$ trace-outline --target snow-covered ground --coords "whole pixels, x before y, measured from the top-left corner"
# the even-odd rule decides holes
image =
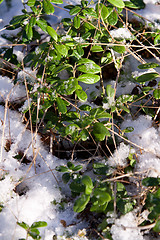
[[[65,160],[58,159],[48,152],[43,145],[39,135],[33,135],[22,122],[22,115],[16,111],[8,110],[7,106],[0,106],[0,202],[3,206],[0,216],[0,240],[15,240],[26,237],[26,231],[17,224],[17,222],[24,222],[30,225],[36,221],[46,221],[48,225],[44,228],[40,229],[42,239],[47,240],[57,239],[52,236],[58,236],[58,239],[73,239],[86,240],[85,231],[79,231],[87,228],[87,222],[82,222],[76,219],[77,214],[73,212],[73,205],[70,203],[64,203],[64,209],[60,209],[63,198],[62,192],[69,194],[67,186],[63,186],[60,174],[55,171],[55,167],[65,163]],[[142,152],[136,147],[138,161],[136,165],[136,171],[144,172],[148,171],[148,176],[160,177],[160,128],[154,128],[151,117],[147,116],[140,116],[134,120],[130,117],[125,119],[121,127],[123,129],[130,126],[134,128],[133,132],[126,134],[129,140],[142,148]],[[120,218],[115,220],[115,224],[111,227],[112,236],[113,240],[143,240],[148,239],[144,237],[137,226],[137,221],[135,213],[131,212]],[[24,85],[18,84],[14,86],[13,82],[7,77],[0,76],[0,101],[5,102],[8,100],[13,101],[25,97],[26,93]],[[8,10],[5,1],[0,5],[0,33],[4,33],[3,28],[13,16],[21,14],[21,9],[23,6],[20,0],[11,0],[12,7]],[[156,25],[160,19],[160,7],[155,0],[145,0],[146,6],[144,10],[136,11],[141,15],[152,21],[156,20]],[[114,158],[119,158],[124,165],[130,148],[122,142],[110,161],[114,161]],[[117,94],[123,94],[131,92],[135,85],[131,81],[124,88],[120,86]],[[27,158],[30,162],[27,164],[22,164],[14,157],[21,153],[25,153]],[[67,16],[65,11],[59,10],[55,13],[61,18]],[[7,43],[1,36],[0,38],[0,46]],[[6,145],[10,146],[8,150],[3,149]],[[135,69],[131,69],[131,73],[135,71]],[[17,186],[18,181],[22,183]],[[77,1],[72,1],[72,3],[77,3]],[[69,238],[70,234],[74,236]],[[21,56],[19,51],[18,56]]]

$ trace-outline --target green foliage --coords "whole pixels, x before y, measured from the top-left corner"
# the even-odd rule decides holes
[[[41,239],[40,233],[38,229],[38,228],[42,227],[46,227],[47,225],[48,224],[44,221],[37,221],[39,222],[35,222],[30,226],[24,222],[17,222],[18,225],[26,230],[27,234],[26,240],[27,239],[28,239],[29,236],[33,238],[31,239],[37,239],[35,240]]]
[[[56,30],[49,24],[47,16],[53,14],[56,9],[56,4],[62,4],[63,0],[29,0],[24,3],[25,8],[20,15],[14,16],[7,27],[8,30],[19,30],[18,34],[12,38],[12,44],[26,44],[29,49],[35,42],[39,45],[34,49],[27,52],[23,60],[24,67],[29,67],[37,71],[35,80],[30,80],[26,77],[29,91],[29,95],[32,101],[31,108],[33,125],[42,121],[44,127],[44,131],[48,130],[60,136],[71,140],[72,143],[83,142],[92,139],[97,148],[105,143],[108,150],[108,144],[115,148],[117,139],[112,140],[113,124],[117,128],[116,132],[125,139],[125,134],[134,131],[132,126],[120,131],[119,124],[122,121],[124,114],[130,113],[130,109],[131,103],[143,99],[146,99],[148,94],[152,94],[154,101],[160,100],[160,91],[159,87],[153,88],[150,83],[160,76],[154,69],[160,66],[158,63],[146,63],[138,66],[139,69],[153,69],[153,72],[145,72],[140,76],[135,79],[137,86],[141,89],[141,94],[124,94],[117,97],[116,92],[116,86],[113,88],[105,78],[106,66],[113,65],[117,72],[116,83],[121,80],[121,66],[123,58],[129,46],[136,37],[137,30],[129,22],[128,26],[133,36],[133,39],[113,39],[110,33],[110,29],[115,29],[122,28],[122,21],[124,22],[123,8],[142,9],[145,5],[143,0],[124,1],[120,0],[108,0],[105,4],[103,1],[99,2],[95,2],[95,8],[87,1],[82,0],[80,4],[76,5],[69,5],[65,6],[70,15],[70,18],[64,18],[61,22],[60,26]],[[62,174],[63,183],[68,184],[70,188],[72,195],[75,199],[73,208],[75,212],[87,211],[105,214],[110,211],[113,211],[115,204],[119,215],[125,214],[132,211],[137,202],[128,195],[124,183],[111,180],[123,172],[133,171],[136,161],[133,154],[130,153],[128,157],[128,166],[117,173],[115,169],[107,165],[107,160],[105,157],[103,162],[98,161],[94,161],[91,165],[90,175],[83,169],[82,165],[76,165],[68,160],[67,165],[56,166],[56,170]],[[159,178],[144,178],[142,184],[146,187],[155,187],[157,191],[153,193],[149,192],[146,199],[145,208],[150,210],[149,221],[155,221],[154,231],[159,232],[160,227],[159,214],[160,216],[159,191]],[[38,228],[47,226],[45,222],[36,222],[29,226],[23,222],[17,224],[26,230],[27,235],[35,239],[41,239]],[[2,58],[16,68],[17,72],[22,69],[22,64],[18,61],[14,51],[14,47],[9,47],[4,49]],[[158,31],[152,29],[152,33],[147,38],[151,37],[155,45],[159,45],[160,41],[160,36]],[[99,93],[93,93],[89,97],[88,90],[93,85],[99,89]],[[85,104],[92,95],[94,103],[99,98],[99,105]],[[140,110],[146,111],[143,106],[146,104],[142,101]],[[34,84],[39,85],[37,91],[33,91]],[[49,35],[49,39],[46,43],[43,37]],[[110,235],[108,232],[105,237],[111,239]],[[116,197],[113,187],[116,186]],[[39,34],[38,30],[42,30],[43,34]],[[39,102],[39,107],[37,104],[37,98]],[[105,222],[105,226],[104,229],[108,227]]]

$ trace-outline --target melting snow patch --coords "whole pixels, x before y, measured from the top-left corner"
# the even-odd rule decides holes
[[[5,101],[7,98],[8,94],[10,94],[9,99],[11,101],[17,100],[22,98],[27,95],[26,94],[25,87],[21,85],[14,85],[11,79],[5,76],[5,77],[0,76],[0,101]]]
[[[136,219],[133,213],[131,212],[128,213],[120,218],[115,220],[115,224],[111,227],[111,231],[113,240],[142,240],[144,239],[137,226]]]
[[[143,148],[145,149],[140,153],[138,148],[137,154],[138,158],[138,160],[136,166],[139,171],[147,171],[148,169],[148,175],[154,177],[160,176],[160,128],[156,128],[152,126],[152,118],[149,116],[140,116],[135,120],[129,119],[124,121],[122,125],[122,129],[132,126],[135,130],[131,133],[126,133],[126,134],[128,138],[131,142],[135,143]]]

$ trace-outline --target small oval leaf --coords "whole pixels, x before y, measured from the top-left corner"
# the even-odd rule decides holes
[[[115,6],[119,8],[124,8],[125,6],[124,2],[121,0],[108,0],[108,2],[109,2]]]
[[[95,137],[98,141],[102,141],[104,140],[106,136],[110,136],[110,133],[109,132],[103,124],[104,123],[96,122],[93,126],[93,133]]]
[[[84,210],[90,199],[90,195],[82,194],[81,197],[76,200],[74,205],[73,210],[76,212],[82,212]]]
[[[48,25],[46,29],[48,33],[56,42],[58,38],[58,36],[56,32],[52,27],[49,26]]]
[[[52,4],[51,4],[49,0],[43,0],[43,8],[46,14],[50,14],[54,13],[54,8]]]
[[[160,67],[160,65],[156,63],[144,63],[146,64],[139,65],[138,68],[141,69],[146,69],[153,68]]]
[[[153,93],[154,98],[156,99],[160,99],[160,89],[155,89]]]
[[[71,15],[75,15],[81,11],[81,8],[78,6],[76,6],[72,8],[69,13]]]
[[[75,16],[73,20],[73,25],[77,30],[80,26],[80,18],[77,16]]]
[[[93,84],[99,81],[100,80],[100,76],[99,75],[89,74],[83,74],[77,78],[77,80],[83,82],[87,84]]]
[[[65,114],[67,112],[67,108],[63,100],[59,97],[55,100],[57,101],[58,111],[63,114]]]
[[[31,230],[33,228],[46,227],[47,226],[47,222],[43,221],[37,221],[39,222],[34,222],[31,226]]]
[[[86,102],[87,100],[87,96],[86,92],[80,89],[77,89],[76,92],[76,94],[78,98],[81,102]]]
[[[160,77],[158,73],[154,72],[150,72],[152,73],[146,73],[136,78],[136,81],[142,83],[148,81],[150,81],[158,77]]]

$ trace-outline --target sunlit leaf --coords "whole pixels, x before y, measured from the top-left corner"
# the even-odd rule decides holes
[[[76,212],[82,212],[84,210],[90,199],[90,195],[82,194],[81,197],[76,200],[74,205],[73,210]]]
[[[66,46],[62,44],[58,44],[60,45],[55,45],[56,50],[62,55],[65,57],[67,56],[68,52],[68,50]]]
[[[76,94],[78,98],[81,102],[83,102],[87,101],[87,96],[86,92],[80,89],[77,89],[76,92]]]
[[[33,7],[35,4],[36,0],[28,0],[27,5],[31,7]]]
[[[46,227],[47,225],[48,224],[44,221],[37,221],[39,222],[34,222],[31,226],[30,228],[32,229],[33,228]]]
[[[155,89],[153,93],[154,98],[156,99],[160,99],[160,89]]]
[[[100,52],[104,51],[102,47],[98,45],[94,45],[93,47],[92,45],[91,51],[94,52]]]
[[[49,0],[43,0],[43,7],[46,14],[50,14],[54,13],[54,8],[52,4],[51,4]]]
[[[94,61],[87,59],[84,58],[84,59],[79,60],[78,63],[78,67],[77,69],[82,72],[91,74],[95,74],[100,72],[101,70],[100,66],[97,65]]]
[[[77,16],[75,16],[73,20],[73,25],[77,30],[80,26],[80,18]]]
[[[124,8],[125,6],[124,2],[121,0],[108,0],[108,2],[109,2],[115,6],[119,8]]]
[[[142,83],[148,81],[150,81],[160,76],[158,73],[154,72],[149,72],[151,73],[145,73],[136,78],[136,81]]]
[[[138,68],[141,69],[146,69],[153,68],[160,67],[160,65],[156,63],[144,63],[146,64],[139,65]]]
[[[75,6],[75,7],[71,9],[69,13],[71,14],[69,15],[75,15],[81,11],[81,8],[79,6]]]
[[[77,78],[77,80],[83,82],[87,84],[93,84],[99,81],[100,80],[100,76],[99,75],[89,74],[83,74]]]
[[[49,26],[48,25],[46,29],[48,33],[56,42],[58,38],[58,36],[56,32],[52,27]]]
[[[57,101],[58,111],[61,113],[65,114],[67,112],[67,108],[66,105],[63,100],[59,97],[55,100]]]
[[[37,25],[45,32],[47,33],[47,26],[48,26],[47,22],[43,19],[39,19],[37,20],[36,21]]]
[[[63,4],[63,1],[61,0],[52,0],[50,1],[56,4]]]
[[[82,177],[82,182],[85,186],[86,187],[85,192],[85,194],[91,194],[93,187],[92,179],[88,176],[86,175]]]
[[[105,127],[103,123],[97,122],[93,125],[93,133],[96,139],[96,140],[101,141],[103,141],[104,140],[106,136],[110,136],[110,134],[106,127]]]

